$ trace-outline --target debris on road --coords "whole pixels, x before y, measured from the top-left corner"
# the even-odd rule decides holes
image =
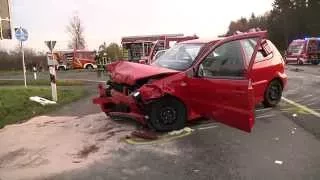
[[[277,164],[282,165],[283,163],[283,161],[275,160],[274,163]]]
[[[154,140],[158,139],[158,137],[156,133],[152,131],[148,130],[136,130],[138,131],[134,131],[130,134],[133,136],[141,138],[150,140]]]
[[[194,168],[193,172],[197,173],[201,171],[197,169],[195,169]]]
[[[84,146],[82,150],[79,151],[78,156],[80,158],[84,158],[89,157],[87,156],[91,153],[94,153],[98,151],[100,149],[95,145],[88,145]]]
[[[273,139],[277,140],[275,141],[279,141],[279,138],[277,137]]]
[[[44,106],[53,104],[57,104],[55,103],[57,102],[53,101],[37,96],[33,96],[28,98],[31,99],[29,100],[39,103]]]
[[[194,131],[194,130],[188,127],[186,127],[180,130],[172,131],[167,134],[172,135],[178,135],[183,133],[184,132],[190,132]]]

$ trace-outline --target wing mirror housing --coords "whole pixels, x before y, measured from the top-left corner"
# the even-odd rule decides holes
[[[265,39],[261,41],[261,45],[259,46],[258,51],[261,52],[264,57],[266,57],[272,53],[272,51],[266,40]]]

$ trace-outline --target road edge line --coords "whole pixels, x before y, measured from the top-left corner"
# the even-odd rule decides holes
[[[315,116],[320,118],[320,113],[317,112],[309,108],[308,107],[295,102],[284,97],[282,97],[283,100],[288,103],[292,105],[302,109],[307,112]]]

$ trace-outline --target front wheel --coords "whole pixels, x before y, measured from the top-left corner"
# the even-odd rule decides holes
[[[153,128],[158,131],[170,131],[174,130],[181,129],[184,127],[186,119],[187,119],[187,112],[185,107],[183,103],[178,100],[173,98],[167,97],[168,98],[161,99],[152,103],[151,106],[149,125]]]
[[[281,82],[278,80],[274,80],[270,82],[266,90],[264,95],[264,99],[263,103],[265,107],[274,107],[280,102],[282,95],[283,88]]]
[[[92,65],[90,64],[86,66],[86,69],[91,70],[93,70],[94,69]]]

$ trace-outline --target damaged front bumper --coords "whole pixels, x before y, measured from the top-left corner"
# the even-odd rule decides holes
[[[101,110],[110,116],[122,117],[126,118],[133,119],[144,125],[146,125],[146,121],[148,117],[144,112],[142,105],[141,98],[141,96],[139,92],[135,92],[128,95],[122,92],[119,92],[115,90],[108,87],[106,88],[104,87],[100,84],[98,88],[99,90],[99,97],[94,98],[93,101],[94,104],[100,105]]]

